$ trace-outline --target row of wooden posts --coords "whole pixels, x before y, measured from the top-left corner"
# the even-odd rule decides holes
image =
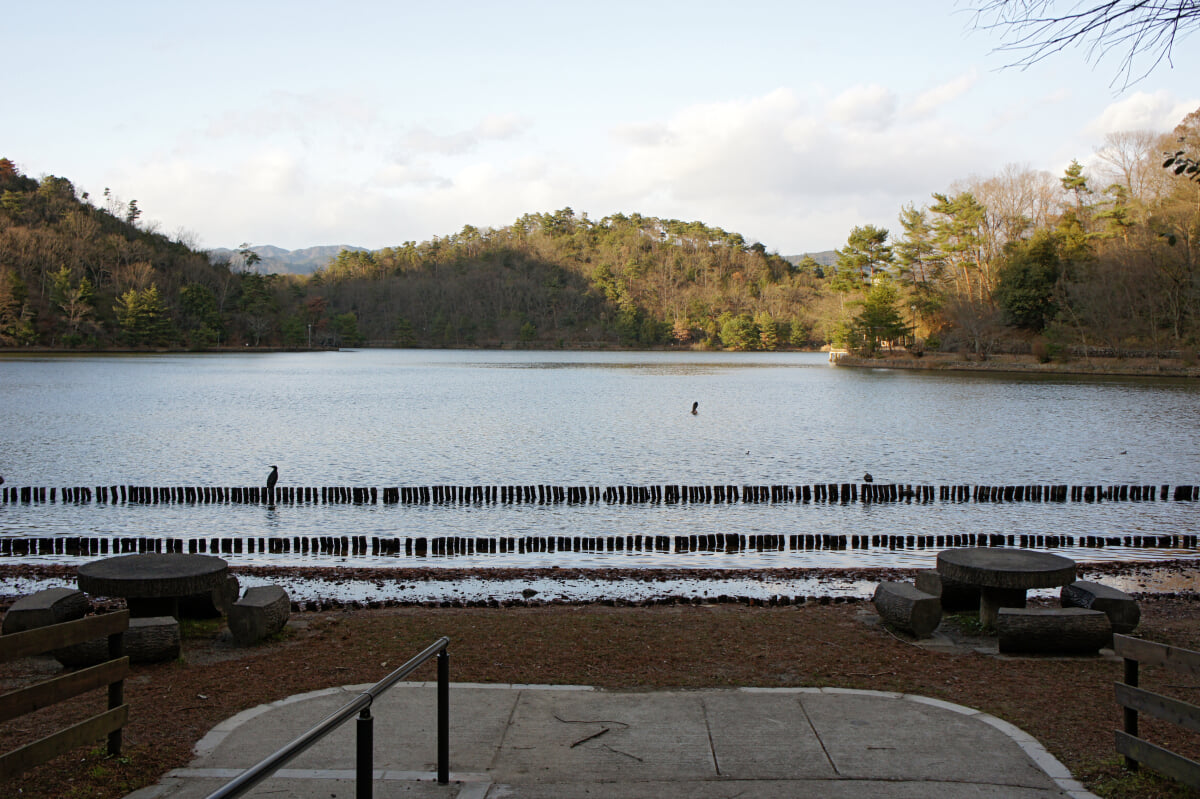
[[[737,485],[566,486],[534,485],[358,487],[208,487],[140,486],[57,487],[7,486],[0,489],[0,504],[76,503],[179,504],[420,504],[643,504],[874,503],[896,503],[969,502],[998,503],[1194,501],[1200,498],[1200,485],[1007,485],[928,485],[831,483],[807,485]]]
[[[165,553],[180,552],[214,554],[317,554],[361,556],[463,556],[569,552],[635,553],[639,552],[690,553],[787,551],[902,550],[978,546],[1063,549],[1120,546],[1135,548],[1195,549],[1200,546],[1200,535],[1123,536],[1078,536],[978,534],[948,535],[831,535],[719,534],[657,536],[645,535],[608,536],[438,537],[314,536],[229,538],[69,537],[0,538],[0,556],[30,556],[51,555],[84,556],[157,552]]]

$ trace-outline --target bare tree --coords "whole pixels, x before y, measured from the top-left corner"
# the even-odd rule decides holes
[[[1121,81],[1123,89],[1144,78],[1163,63],[1171,63],[1172,50],[1177,42],[1200,26],[1200,2],[1196,0],[1110,0],[1092,5],[1056,0],[988,0],[974,9],[976,29],[1001,31],[1005,43],[998,49],[1022,54],[1012,66],[1027,67],[1069,47],[1082,47],[1088,60],[1096,65],[1107,52],[1124,52],[1113,85]]]
[[[1159,147],[1160,133],[1148,130],[1135,130],[1106,133],[1104,144],[1095,154],[1104,172],[1104,180],[1123,185],[1131,199],[1142,201],[1150,199],[1148,195],[1152,178],[1158,170]]]

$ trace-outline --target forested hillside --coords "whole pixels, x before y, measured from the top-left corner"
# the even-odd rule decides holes
[[[1029,349],[1048,358],[1074,344],[1115,351],[1192,351],[1200,339],[1200,181],[1192,165],[1200,147],[1200,110],[1168,136],[1136,131],[1110,135],[1085,170],[1076,161],[1060,176],[1010,166],[989,177],[972,177],[898,211],[898,232],[872,225],[855,226],[830,266],[805,256],[794,263],[739,235],[702,223],[618,213],[595,221],[570,209],[528,214],[500,229],[466,227],[451,235],[372,251],[344,250],[311,275],[264,274],[256,254],[245,248],[229,259],[213,259],[142,225],[136,201],[120,203],[106,193],[99,206],[63,177],[29,178],[0,158],[0,345],[74,348],[260,346],[606,347],[696,346],[755,350],[842,344],[870,353],[887,341],[987,355],[999,349]],[[1164,167],[1164,151],[1177,155]]]
[[[69,179],[49,175],[37,181],[21,174],[7,158],[0,158],[0,346],[108,347],[113,345],[164,346],[181,343],[216,343],[231,321],[227,312],[239,305],[240,280],[225,266],[211,264],[207,256],[161,234],[139,228],[141,212],[135,200],[122,205],[105,192],[103,209],[93,205],[88,194],[79,195]]]

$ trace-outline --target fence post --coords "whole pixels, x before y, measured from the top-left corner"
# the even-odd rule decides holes
[[[112,710],[124,704],[124,677],[109,684],[108,689],[108,709]],[[125,653],[124,639],[124,632],[119,632],[108,636],[108,659],[112,660],[123,657]],[[120,757],[123,743],[123,729],[119,727],[108,734],[107,742],[107,754],[111,757]]]
[[[449,780],[449,670],[447,649],[443,647],[439,652],[437,658],[438,685],[437,690],[438,742],[438,773],[437,780],[440,785],[447,785]]]
[[[373,795],[373,720],[369,704],[360,711],[356,726],[356,799],[372,799]]]
[[[1138,660],[1126,657],[1124,661],[1124,682],[1131,687],[1138,687],[1139,679],[1139,664]],[[1136,709],[1126,706],[1123,710],[1124,729],[1125,733],[1136,738],[1138,734],[1138,713]],[[1134,772],[1138,771],[1139,766],[1138,761],[1126,755],[1124,764],[1128,770]]]

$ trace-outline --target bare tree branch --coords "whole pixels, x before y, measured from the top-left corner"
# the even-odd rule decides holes
[[[1176,43],[1200,26],[1200,0],[1114,0],[1093,4],[1060,0],[989,0],[973,9],[975,30],[1001,31],[1003,44],[996,50],[1021,54],[1010,66],[1026,68],[1070,47],[1080,47],[1093,66],[1112,51],[1122,51],[1120,66],[1112,82],[1125,88],[1143,79],[1164,63],[1171,64],[1171,54]]]

